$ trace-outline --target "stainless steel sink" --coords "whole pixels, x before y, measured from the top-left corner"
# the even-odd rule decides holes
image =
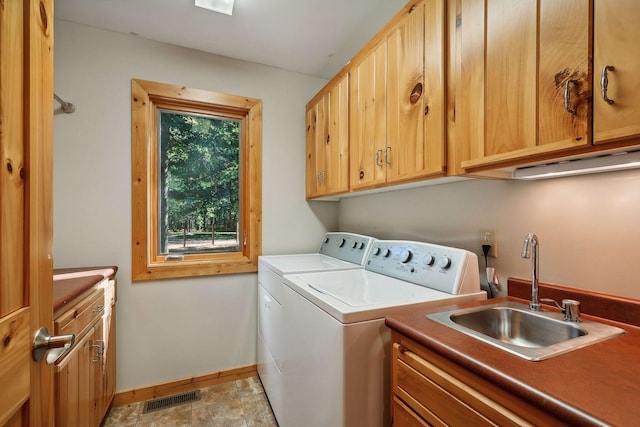
[[[585,320],[578,322],[563,321],[561,313],[547,311],[539,312],[530,311],[527,305],[511,302],[504,302],[495,304],[431,314],[426,317],[528,360],[538,361],[581,348],[626,333],[623,329],[597,322]]]

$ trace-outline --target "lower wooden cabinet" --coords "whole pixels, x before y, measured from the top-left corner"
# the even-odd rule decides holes
[[[105,281],[100,284],[98,290],[90,294],[87,299],[96,300],[96,292],[101,296],[99,305],[88,307],[92,315],[82,316],[78,308],[87,307],[86,300],[80,301],[58,318],[63,318],[71,313],[71,318],[81,319],[83,324],[73,326],[82,332],[77,336],[73,348],[56,363],[55,386],[55,397],[56,425],[68,427],[84,427],[100,425],[113,399],[115,388],[115,281]]]
[[[392,346],[392,427],[437,426],[459,426],[463,425],[484,426],[533,426],[537,425],[554,426],[564,425],[563,423],[494,385],[471,373],[407,338],[394,332]]]

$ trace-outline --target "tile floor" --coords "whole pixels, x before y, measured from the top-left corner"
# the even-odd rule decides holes
[[[200,389],[202,397],[199,401],[142,414],[144,402],[140,402],[124,406],[111,408],[101,426],[106,427],[274,427],[278,427],[258,376],[220,384]]]

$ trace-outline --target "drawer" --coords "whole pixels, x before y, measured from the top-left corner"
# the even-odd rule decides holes
[[[105,306],[104,289],[98,287],[97,289],[54,320],[54,325],[55,335],[75,334],[77,340],[81,338],[95,321],[101,317],[105,310]]]
[[[395,342],[393,350],[394,354],[393,381],[394,393],[425,420],[433,425],[449,425],[453,426],[462,425],[487,426],[528,426],[533,425],[509,410],[445,371]]]
[[[444,426],[444,424],[438,423],[432,423],[430,424],[424,421],[400,400],[394,396],[393,399],[393,416],[392,427],[417,427]]]

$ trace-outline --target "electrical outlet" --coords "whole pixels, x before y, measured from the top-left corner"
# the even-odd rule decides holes
[[[494,258],[497,258],[498,254],[498,248],[497,231],[492,229],[483,229],[480,233],[480,244],[483,245],[487,244],[492,246],[487,256]]]

